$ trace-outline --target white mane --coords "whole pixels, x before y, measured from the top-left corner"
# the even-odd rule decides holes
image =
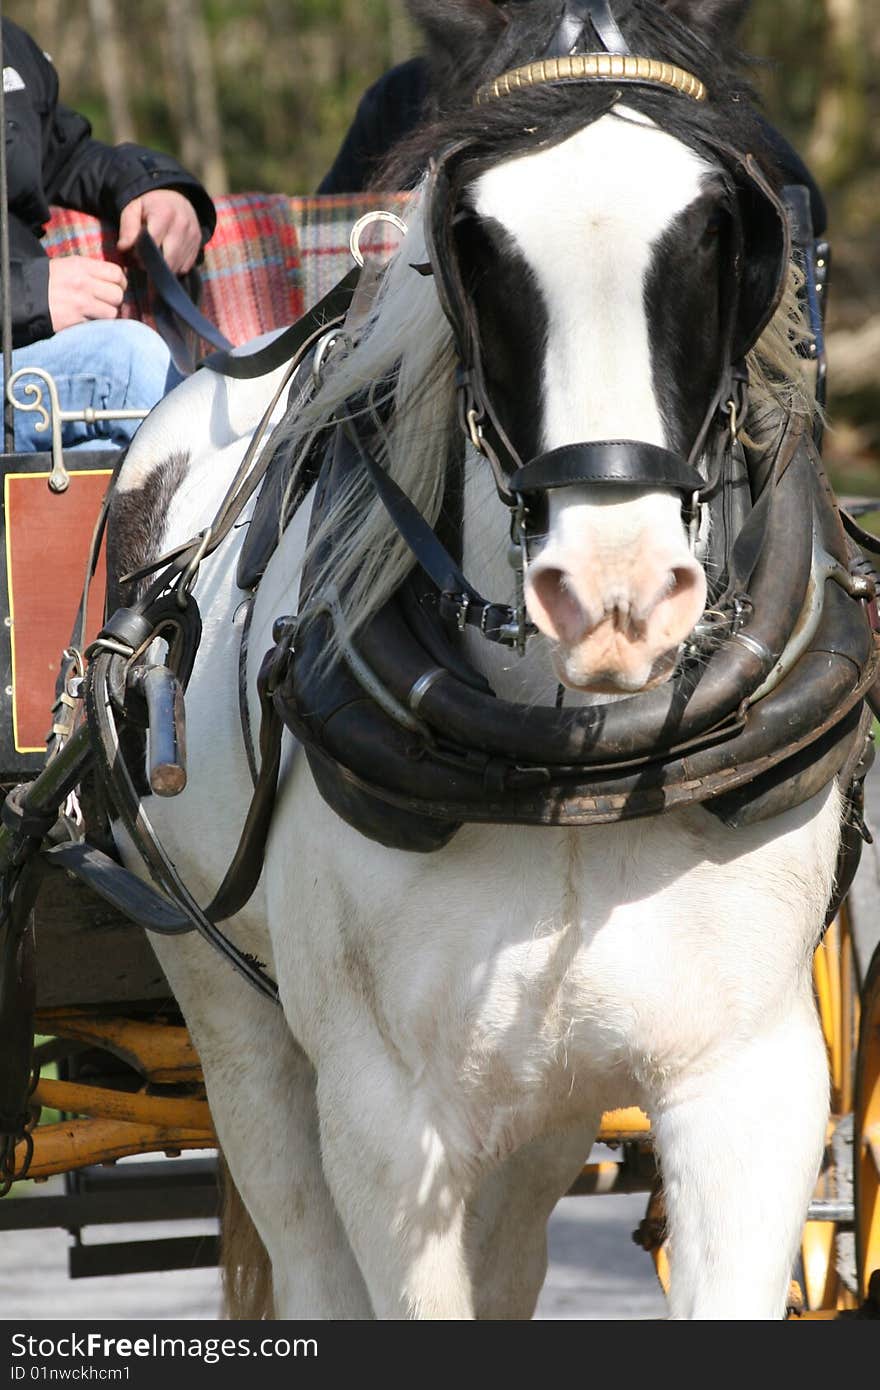
[[[347,401],[383,383],[396,368],[390,424],[382,433],[378,458],[432,525],[436,519],[442,500],[449,434],[455,411],[454,356],[451,331],[440,306],[432,278],[417,273],[412,266],[428,260],[422,225],[422,189],[415,191],[406,216],[408,231],[402,247],[389,266],[371,316],[352,351],[332,364],[321,389],[292,423],[294,458],[304,455],[318,431],[333,417],[345,412]],[[396,589],[413,564],[411,552],[390,524],[386,510],[365,479],[333,508],[312,542],[312,553],[333,533],[332,566],[318,572],[317,587],[329,580],[345,595],[345,606],[353,627],[361,625]],[[377,406],[387,399],[380,386],[372,396]]]

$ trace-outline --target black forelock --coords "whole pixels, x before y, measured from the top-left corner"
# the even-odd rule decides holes
[[[384,186],[407,187],[416,182],[431,158],[453,142],[466,141],[470,149],[460,165],[459,187],[493,163],[559,143],[621,102],[644,114],[668,133],[715,159],[719,145],[753,154],[773,185],[779,185],[775,162],[757,114],[754,93],[743,75],[744,62],[731,37],[722,32],[711,45],[654,0],[616,0],[615,16],[633,54],[674,63],[699,77],[707,88],[708,99],[701,103],[663,89],[601,81],[527,87],[502,99],[475,106],[472,99],[479,85],[542,55],[559,19],[560,0],[522,0],[504,7],[509,21],[480,65],[460,64],[458,81],[447,78],[446,90],[433,92],[433,116],[396,150],[383,179]]]

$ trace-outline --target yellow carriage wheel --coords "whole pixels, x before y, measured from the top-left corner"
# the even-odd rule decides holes
[[[872,1275],[876,1275],[873,1293],[877,1297],[877,1284],[880,1280],[880,946],[877,946],[868,971],[862,993],[862,1014],[858,1051],[855,1094],[854,1159],[856,1241],[856,1263],[861,1297],[867,1300]]]
[[[829,1061],[831,1113],[825,1159],[814,1196],[823,1201],[846,1199],[852,1189],[848,1159],[839,1172],[836,1160],[849,1145],[833,1142],[836,1129],[852,1114],[854,1102],[855,1059],[860,1010],[849,903],[845,901],[815,951],[813,969],[815,994]],[[801,1244],[804,1308],[809,1312],[829,1312],[855,1308],[859,1299],[839,1275],[838,1262],[842,1241],[851,1240],[849,1226],[826,1220],[806,1222]]]

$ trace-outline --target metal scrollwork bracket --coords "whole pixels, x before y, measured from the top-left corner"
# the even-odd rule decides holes
[[[26,366],[16,371],[10,376],[6,386],[6,397],[14,409],[27,413],[36,413],[41,417],[35,424],[35,429],[39,434],[51,429],[52,470],[48,482],[49,488],[56,493],[65,492],[71,479],[64,463],[62,441],[62,425],[70,420],[93,425],[97,421],[112,419],[144,419],[149,412],[145,409],[96,409],[90,406],[79,410],[63,410],[60,405],[57,386],[51,374],[40,367]],[[25,378],[38,378],[25,384],[20,388],[27,399],[16,399],[15,388]],[[44,403],[47,395],[49,404]]]

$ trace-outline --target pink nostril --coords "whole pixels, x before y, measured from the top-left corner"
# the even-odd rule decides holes
[[[539,569],[534,567],[529,576],[529,610],[533,620],[542,632],[554,639],[571,645],[582,637],[589,625],[589,619],[572,590],[570,578],[565,571],[551,566]]]
[[[702,573],[698,566],[689,564],[673,567],[671,571],[671,578],[670,593],[684,595],[694,590],[702,579]]]
[[[673,566],[670,571],[667,587],[654,611],[663,622],[663,626],[674,631],[673,635],[676,642],[682,640],[699,617],[705,603],[705,578],[701,569],[695,564]]]

